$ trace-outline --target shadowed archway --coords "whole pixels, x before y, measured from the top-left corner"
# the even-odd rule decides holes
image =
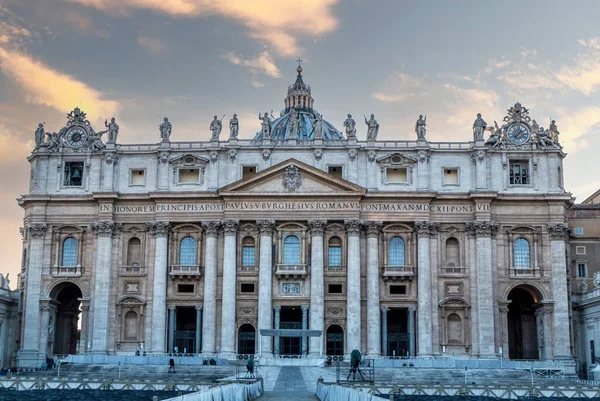
[[[76,354],[79,337],[79,322],[81,311],[80,309],[82,293],[79,287],[73,283],[66,282],[58,285],[51,291],[51,301],[55,308],[50,314],[48,328],[48,342],[53,344],[52,349],[53,354]]]

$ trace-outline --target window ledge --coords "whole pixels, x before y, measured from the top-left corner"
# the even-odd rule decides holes
[[[119,269],[119,275],[122,276],[143,276],[146,274],[145,267],[137,266],[120,266]]]
[[[540,268],[539,267],[535,267],[533,268],[509,268],[509,277],[512,278],[517,278],[519,279],[524,277],[531,278],[541,278],[541,274],[542,272]]]
[[[51,276],[56,277],[81,277],[82,273],[82,266],[68,266],[70,267],[62,266],[55,266],[50,269]]]
[[[169,271],[169,275],[172,277],[176,277],[184,279],[185,278],[200,278],[202,275],[202,270],[201,266],[197,265],[171,265]]]
[[[411,280],[414,276],[414,266],[383,266],[382,273],[383,279],[386,281],[390,279],[394,281],[398,279],[403,280]]]
[[[276,267],[276,271],[275,273],[277,277],[294,278],[304,278],[307,274],[307,266],[303,264],[294,265],[286,264],[277,264]]]

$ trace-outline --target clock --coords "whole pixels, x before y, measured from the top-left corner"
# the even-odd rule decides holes
[[[69,130],[66,135],[66,140],[69,145],[76,148],[82,147],[87,141],[88,134],[86,130],[80,127],[74,127]]]
[[[531,136],[529,127],[524,124],[520,123],[515,123],[510,125],[507,130],[507,134],[508,138],[513,144],[520,145],[524,144],[528,142]]]

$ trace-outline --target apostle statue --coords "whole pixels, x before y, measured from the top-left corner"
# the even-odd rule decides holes
[[[264,116],[259,115],[258,119],[262,121],[262,129],[263,139],[270,139],[271,137],[272,121],[270,117],[268,112],[264,112]]]
[[[426,116],[424,117],[423,115],[419,115],[419,117],[415,125],[415,131],[417,135],[418,140],[421,141],[426,141]]]
[[[107,143],[116,143],[119,129],[119,125],[115,122],[115,118],[113,116],[110,123],[108,123],[106,119],[105,122],[105,127],[107,128],[108,134],[108,138]]]
[[[44,128],[43,123],[39,123],[37,128],[35,132],[35,147],[38,148],[46,145],[44,143],[45,136],[45,132]]]
[[[172,125],[169,121],[167,117],[163,118],[163,123],[159,125],[159,128],[162,142],[168,142],[170,141],[170,137],[172,130]]]
[[[220,134],[222,130],[222,121],[217,118],[216,114],[211,122],[209,127],[212,133],[212,137],[211,137],[210,141],[218,141],[219,139]]]
[[[556,121],[552,119],[551,120],[549,130],[550,136],[553,142],[558,145],[559,143],[559,134],[560,134],[557,128]]]
[[[377,138],[379,127],[378,121],[374,118],[374,114],[371,114],[369,120],[366,119],[366,116],[364,116],[365,120],[365,124],[366,124],[368,128],[367,135],[367,140],[370,141],[375,141]]]
[[[473,130],[474,140],[477,141],[482,141],[484,138],[484,132],[487,126],[487,124],[482,118],[482,117],[481,113],[478,113],[476,119],[473,124]]]
[[[347,139],[355,139],[356,137],[356,123],[351,114],[348,114],[346,119],[343,124],[345,128],[345,132],[347,137]]]
[[[239,128],[239,122],[237,116],[238,115],[234,113],[232,118],[229,123],[230,133],[230,138],[228,139],[234,139],[234,140],[238,138]]]
[[[289,139],[296,139],[300,130],[300,120],[298,114],[295,109],[292,109],[289,116]]]
[[[489,128],[491,132],[490,137],[486,140],[485,145],[489,145],[493,147],[494,148],[499,148],[502,143],[502,132],[496,121],[494,121],[494,123],[495,127],[491,127]]]
[[[313,121],[314,127],[314,135],[313,139],[322,139],[323,137],[324,123],[323,117],[320,113],[315,113],[315,120]]]

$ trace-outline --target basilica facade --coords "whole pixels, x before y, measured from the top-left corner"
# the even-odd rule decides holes
[[[215,117],[210,126],[213,138],[205,142],[176,142],[177,130],[166,117],[157,131],[154,145],[128,145],[118,143],[119,128],[114,118],[102,132],[96,132],[83,111],[75,108],[59,133],[47,133],[41,125],[36,132],[36,147],[29,159],[31,166],[30,191],[18,200],[24,211],[22,289],[18,365],[30,368],[51,355],[78,354],[188,353],[233,358],[238,354],[256,354],[263,358],[321,358],[326,355],[347,355],[355,348],[370,357],[395,356],[428,357],[451,354],[471,358],[554,359],[571,357],[567,280],[565,212],[572,198],[563,188],[563,154],[555,124],[548,130],[538,126],[519,102],[508,110],[502,126],[488,127],[481,116],[468,128],[465,142],[432,142],[427,139],[426,117],[416,121],[414,139],[378,141],[379,124],[373,115],[358,125],[349,114],[340,131],[315,110],[311,87],[304,83],[300,67],[295,83],[289,87],[282,113],[276,118],[268,113],[260,114],[254,140],[239,139],[237,116],[229,121],[229,138],[221,138],[222,121]],[[281,329],[274,335],[264,335],[266,329]],[[318,336],[301,337],[305,329]]]

